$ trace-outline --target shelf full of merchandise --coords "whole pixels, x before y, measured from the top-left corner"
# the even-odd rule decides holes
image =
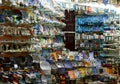
[[[79,9],[75,9],[76,11],[76,27],[75,25],[76,29],[76,42],[75,40],[76,45],[76,49],[80,50],[80,53],[83,49],[83,51],[92,52],[93,50],[94,54],[94,57],[92,58],[96,57],[94,58],[97,59],[102,60],[102,56],[104,60],[105,59],[107,58],[104,58],[104,54],[105,56],[104,52],[107,51],[103,49],[105,49],[104,47],[106,46],[104,42],[105,41],[104,30],[105,32],[104,27],[105,24],[104,23],[108,18],[109,13],[110,14],[109,12],[107,16],[107,13],[105,13],[105,8],[104,10],[103,8],[104,12],[102,10],[100,14],[99,10],[100,10],[98,6],[98,8],[93,6],[89,6],[85,5],[83,6],[79,4],[78,6],[78,4],[74,6]],[[114,73],[110,70],[112,69],[107,69],[112,67],[111,65],[107,67],[106,65],[107,73],[110,74],[117,76],[115,75],[117,74],[112,74]],[[86,42],[93,43],[94,43],[93,45],[86,44],[88,43]],[[93,31],[102,32],[100,33],[96,33]],[[96,10],[98,11],[96,13],[95,11],[93,12],[91,11]],[[113,60],[115,55],[112,55],[114,56],[109,58],[113,58]],[[92,49],[88,47],[93,47],[93,49]],[[97,17],[98,15],[98,18],[95,19],[95,17]],[[102,65],[103,68],[106,66]],[[95,43],[96,41],[97,45],[95,45]],[[101,17],[102,16],[104,16],[105,15],[105,17]],[[115,50],[117,53],[119,52]],[[98,48],[101,47],[101,49]],[[100,45],[98,45],[99,44],[100,42]],[[87,48],[84,47],[86,46]],[[86,54],[88,55],[87,52]],[[91,16],[91,20],[90,18]],[[101,18],[99,18],[100,16]],[[85,28],[86,26],[86,30]],[[95,20],[95,23],[94,21]],[[95,47],[97,48],[94,48]],[[118,51],[118,48],[117,49]],[[117,55],[118,57],[118,54]],[[84,57],[83,58],[84,60]]]

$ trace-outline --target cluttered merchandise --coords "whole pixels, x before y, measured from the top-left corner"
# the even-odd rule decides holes
[[[120,0],[0,0],[0,84],[120,84],[120,51],[120,18]]]

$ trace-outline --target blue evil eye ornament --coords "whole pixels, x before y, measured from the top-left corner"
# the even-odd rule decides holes
[[[103,0],[103,2],[106,6],[108,4],[108,0]]]

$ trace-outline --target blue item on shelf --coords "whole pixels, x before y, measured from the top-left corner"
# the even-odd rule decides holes
[[[83,16],[77,17],[76,21],[77,25],[81,25],[90,24],[100,24],[104,22],[104,20],[105,20],[109,17],[106,15],[97,15],[95,16]]]
[[[102,52],[101,54],[100,52],[100,57],[104,57],[105,55],[106,54]]]
[[[65,69],[72,69],[73,67],[70,61],[65,61],[63,62]]]
[[[62,43],[63,41],[62,36],[60,35],[56,35],[56,42],[58,43]]]
[[[73,58],[78,61],[79,60],[80,60],[79,56],[77,55]]]
[[[96,67],[92,67],[92,72],[95,76],[96,74],[97,76],[98,72]]]

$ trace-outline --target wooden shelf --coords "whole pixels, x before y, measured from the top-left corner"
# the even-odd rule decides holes
[[[81,47],[76,49],[81,50],[93,50],[98,51],[99,49],[99,51],[104,49],[100,48],[89,48]]]
[[[90,40],[95,41],[103,41],[105,39],[75,39],[78,40],[85,40],[92,41]]]
[[[102,64],[103,67],[112,67],[113,64]]]
[[[0,25],[7,26],[16,27],[20,27],[31,28],[32,26],[33,25],[27,24],[19,24],[17,25],[13,23],[7,22],[1,22]]]
[[[109,49],[105,48],[107,49],[103,48],[103,51],[113,51],[118,52],[120,50],[118,49]]]
[[[94,68],[94,66],[78,66],[78,68]]]
[[[77,32],[75,33],[81,34],[85,33],[86,34],[95,34],[93,33],[99,34],[103,34],[103,32],[99,31],[92,31],[88,32]]]
[[[0,42],[0,44],[35,44],[37,42],[16,42],[12,41],[14,42],[10,41],[12,42]]]
[[[27,11],[29,9],[27,7],[23,8],[24,7],[18,7],[6,5],[1,5],[0,8],[0,10],[7,10],[5,9],[10,10],[22,10]]]
[[[54,38],[58,35],[63,36],[62,34],[56,34],[54,35],[38,35],[34,37],[38,37],[43,38],[45,37],[46,38]]]
[[[7,52],[3,53],[0,53],[0,57],[14,57],[25,56],[29,56],[29,52],[15,52],[17,53],[13,52]]]
[[[27,40],[34,36],[30,35],[32,36],[15,36],[7,35],[3,35],[5,36],[0,36],[0,40],[5,41],[3,40],[12,41],[10,40],[14,41],[18,40],[16,41],[23,40],[29,41]]]

